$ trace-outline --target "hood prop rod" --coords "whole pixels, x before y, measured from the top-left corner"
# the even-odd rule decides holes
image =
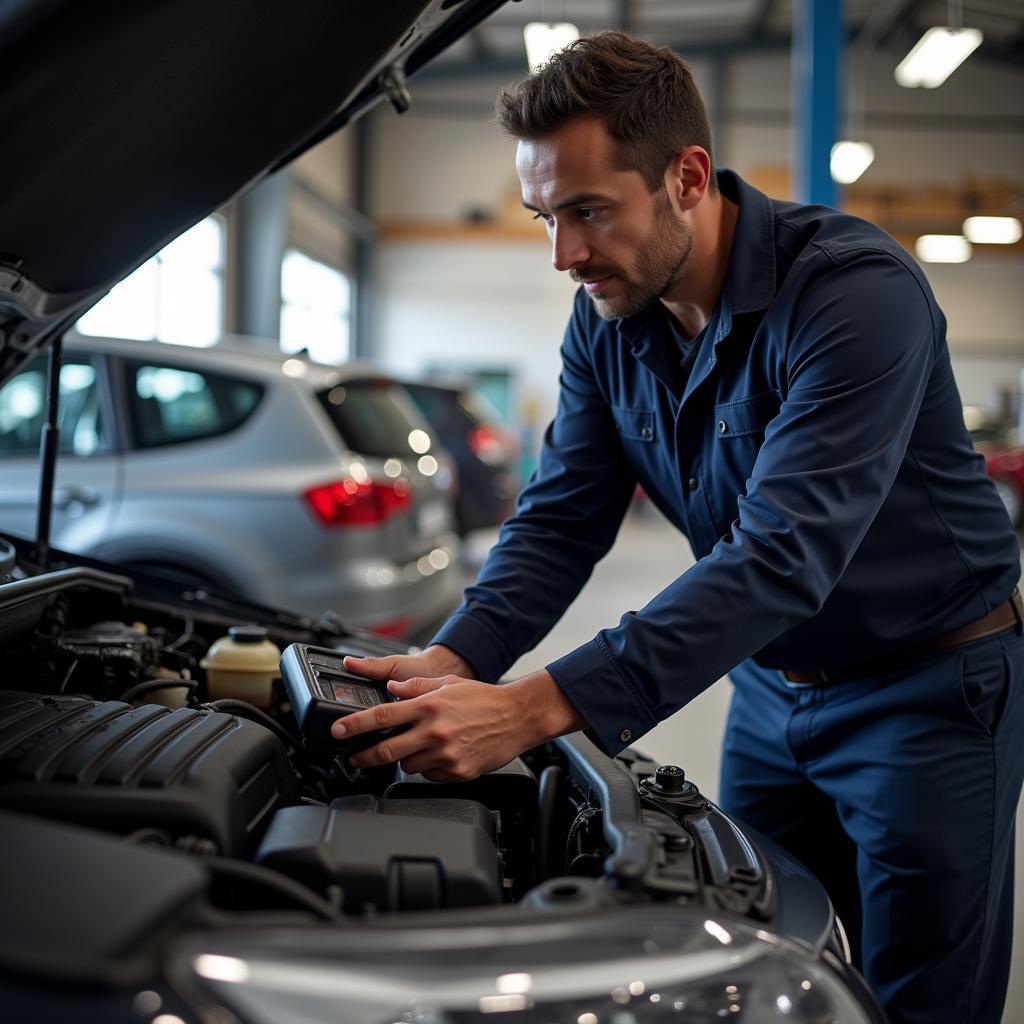
[[[42,429],[40,448],[41,460],[41,469],[35,554],[37,560],[43,568],[47,567],[49,556],[49,546],[52,512],[54,479],[59,448],[59,386],[62,355],[62,333],[58,333],[49,345],[47,419]]]

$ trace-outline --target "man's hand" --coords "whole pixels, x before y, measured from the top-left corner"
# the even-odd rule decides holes
[[[409,729],[351,757],[351,763],[358,767],[371,767],[399,761],[406,772],[421,773],[434,782],[464,781],[501,767],[524,751],[551,738],[586,726],[550,675],[545,671],[500,687],[448,674],[440,678],[413,677],[388,682],[388,689],[402,700],[380,705],[338,720],[331,730],[336,739],[407,724]],[[350,669],[357,672],[355,661]]]
[[[360,657],[348,656],[343,660],[347,670],[374,680],[406,680],[414,677],[437,678],[448,675],[454,675],[466,678],[472,677],[474,670],[467,661],[451,649],[442,645],[432,645],[418,655],[397,655],[385,657]]]

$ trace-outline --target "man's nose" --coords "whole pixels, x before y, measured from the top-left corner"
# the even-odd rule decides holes
[[[579,232],[569,227],[556,225],[553,230],[552,237],[552,264],[557,271],[566,271],[580,263],[585,263],[589,258],[590,252]]]

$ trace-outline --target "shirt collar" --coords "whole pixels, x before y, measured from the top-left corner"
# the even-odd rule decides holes
[[[731,245],[729,262],[723,287],[724,296],[730,302],[732,314],[760,311],[769,306],[776,293],[776,266],[773,204],[767,196],[747,183],[734,171],[722,169],[717,175],[720,190],[724,196],[738,204],[739,212]]]
[[[738,204],[739,210],[730,250],[730,255],[721,295],[716,307],[718,321],[715,342],[730,333],[733,315],[763,310],[769,306],[776,293],[776,271],[773,206],[770,199],[731,170],[721,169],[717,173],[718,186],[724,196]],[[664,309],[657,301],[635,315],[616,321],[620,335],[630,343],[641,342],[653,327],[664,325]]]

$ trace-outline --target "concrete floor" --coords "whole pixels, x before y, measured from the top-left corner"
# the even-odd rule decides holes
[[[513,678],[535,670],[592,638],[598,629],[616,624],[625,609],[638,608],[694,562],[686,541],[656,513],[644,510],[630,514],[612,551],[597,568],[592,579],[555,629],[535,650],[524,655],[508,674]],[[720,747],[731,687],[727,678],[718,681],[688,706],[641,739],[636,746],[662,764],[678,764],[709,798],[716,799],[718,792]],[[1018,882],[1016,899],[1015,950],[1004,1024],[1024,1022],[1024,898],[1021,894],[1024,882]],[[1024,879],[1024,810],[1018,808],[1017,879]],[[471,553],[481,557],[496,535],[483,534],[473,539]]]

